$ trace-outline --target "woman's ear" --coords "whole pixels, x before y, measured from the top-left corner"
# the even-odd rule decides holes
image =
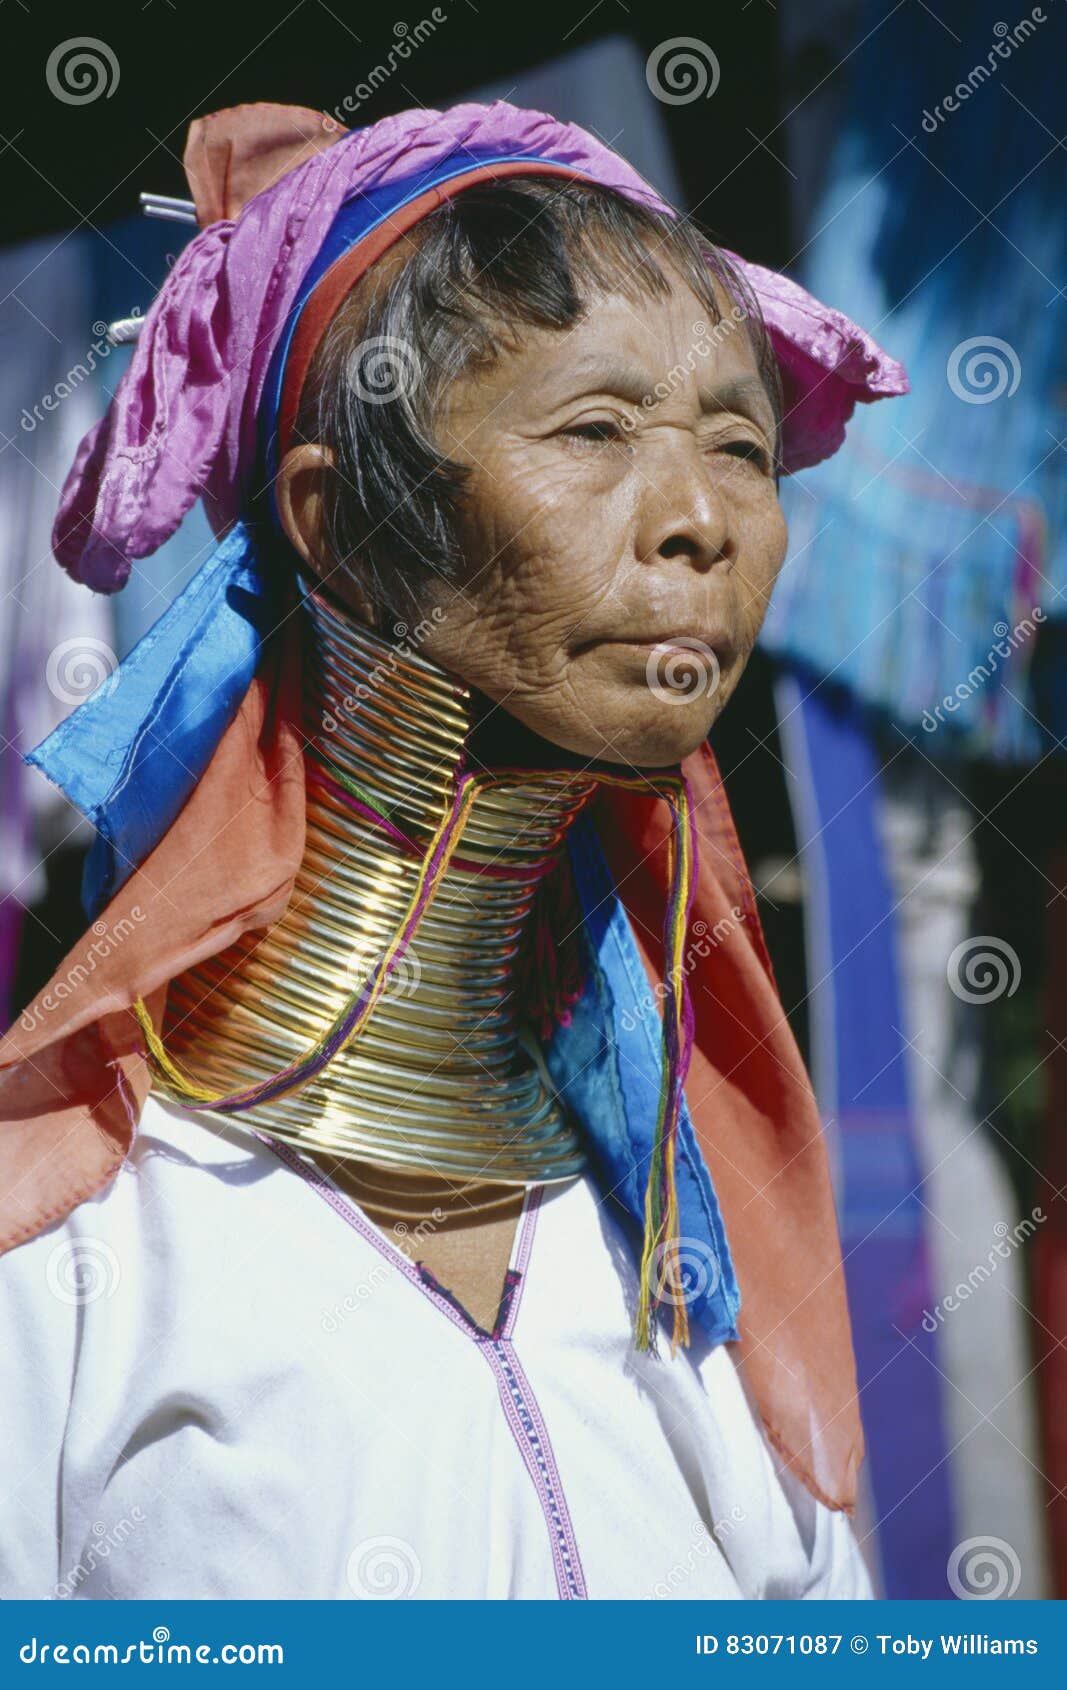
[[[359,619],[373,627],[376,622],[374,607],[362,591],[352,569],[330,558],[327,550],[324,503],[326,477],[335,471],[332,451],[320,444],[306,443],[289,449],[283,460],[275,482],[275,497],[280,520],[286,536],[307,568],[348,605]]]
[[[321,578],[329,571],[324,554],[324,507],[325,477],[332,469],[332,455],[327,448],[317,444],[303,444],[288,451],[281,464],[276,481],[275,494],[280,520],[287,537],[305,564]]]

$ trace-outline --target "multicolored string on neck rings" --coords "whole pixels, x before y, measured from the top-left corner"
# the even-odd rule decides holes
[[[693,1020],[684,955],[695,882],[697,853],[694,808],[688,783],[682,774],[618,775],[597,771],[598,782],[622,789],[656,794],[667,801],[671,815],[668,869],[669,888],[663,928],[664,976],[661,1080],[656,1123],[645,1194],[644,1231],[635,1332],[636,1348],[656,1352],[654,1305],[672,1310],[671,1348],[689,1344],[686,1284],[681,1270],[676,1165],[678,1128],[693,1039]],[[350,995],[330,1027],[301,1057],[266,1080],[233,1094],[216,1094],[187,1077],[171,1059],[142,998],[133,1007],[153,1063],[186,1108],[239,1114],[303,1086],[320,1073],[367,1025],[455,857],[478,793],[497,787],[525,783],[543,771],[513,770],[478,772],[459,769],[450,803],[422,859],[413,893],[397,931],[364,980]],[[357,808],[389,832],[403,838],[367,792],[334,767],[331,774]]]

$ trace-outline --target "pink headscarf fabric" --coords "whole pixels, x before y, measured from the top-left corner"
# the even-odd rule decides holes
[[[200,496],[219,534],[241,515],[257,450],[257,415],[270,360],[302,281],[338,211],[348,198],[424,169],[455,153],[518,149],[557,161],[655,208],[670,210],[628,164],[585,131],[542,114],[499,103],[401,113],[351,134],[320,113],[260,104],[215,114],[193,124],[185,160],[203,228],[183,252],[148,312],[132,360],[108,413],[83,441],[63,491],[54,533],[55,555],[73,577],[100,592],[123,587],[132,562],[162,545]],[[729,253],[757,295],[780,364],[785,392],[783,456],[786,473],[812,465],[837,450],[856,403],[908,391],[906,373],[858,326],[781,275]]]

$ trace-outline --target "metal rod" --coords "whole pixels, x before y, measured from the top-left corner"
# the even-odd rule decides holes
[[[141,206],[145,215],[167,220],[176,221],[195,226],[198,222],[194,203],[190,200],[143,192],[139,196]]]

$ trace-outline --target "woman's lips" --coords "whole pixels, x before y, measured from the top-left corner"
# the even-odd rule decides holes
[[[733,642],[725,632],[717,630],[710,634],[685,632],[657,635],[612,636],[589,642],[589,646],[600,645],[613,645],[636,650],[646,655],[652,652],[686,655],[698,660],[702,658],[722,665],[729,662],[734,650]]]
[[[616,680],[645,687],[653,697],[677,705],[693,705],[702,700],[720,698],[724,673],[731,668],[734,652],[733,642],[719,629],[708,638],[688,632],[663,635],[615,635],[590,643],[606,652],[615,649],[619,657],[602,659],[614,670]]]

